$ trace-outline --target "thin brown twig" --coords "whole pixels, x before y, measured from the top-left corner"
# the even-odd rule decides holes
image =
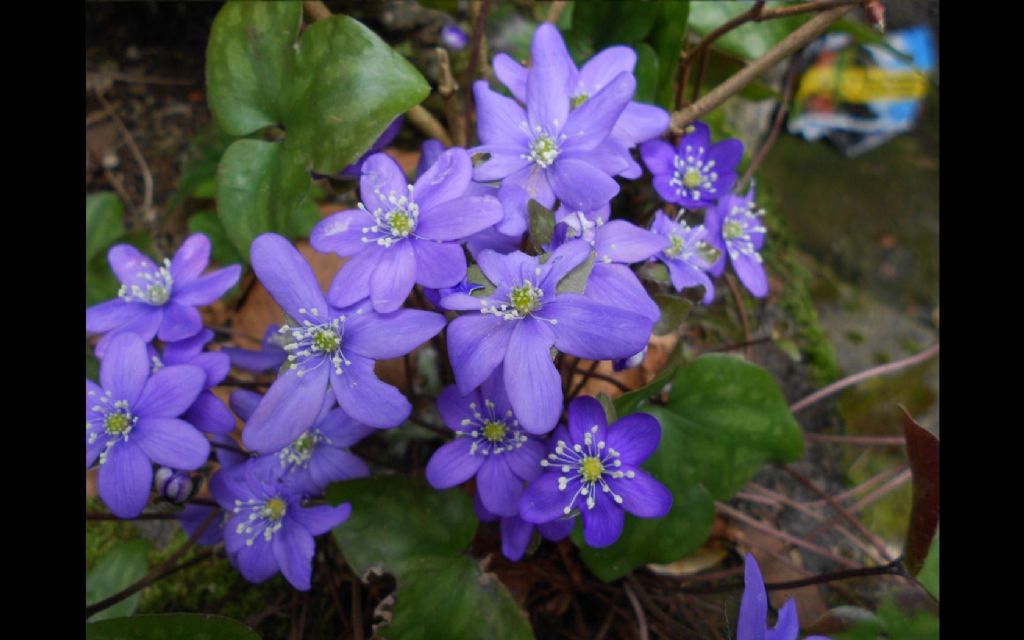
[[[893,467],[886,469],[865,481],[835,496],[835,500],[842,501],[849,500],[871,489],[875,486],[898,475],[910,467],[902,466],[904,467]],[[806,503],[810,505],[822,505],[826,503],[822,500],[819,500]]]
[[[484,27],[486,23],[486,18],[491,0],[470,0],[469,7],[470,16],[473,27],[469,64],[466,71],[464,98],[465,108],[465,138],[467,142],[472,139],[474,105],[472,88],[475,80],[483,74],[478,75],[482,57],[486,58],[486,43],[484,35]]]
[[[439,82],[437,90],[443,104],[448,128],[455,146],[466,147],[466,134],[465,117],[461,110],[456,96],[459,86],[452,74],[448,52],[444,47],[436,47],[435,52],[439,66]]]
[[[631,388],[619,380],[611,376],[596,372],[590,373],[590,377],[596,380],[600,380],[614,385],[620,390],[624,392],[628,392],[632,390]],[[570,373],[577,374],[585,374],[586,372],[581,369],[573,368]]]
[[[764,142],[760,147],[737,184],[736,191],[742,191],[741,185],[746,185],[774,145],[782,129],[792,101],[796,86],[796,80],[800,66],[799,61],[799,56],[795,55],[790,62],[782,96],[770,131]]]
[[[625,592],[637,619],[638,632],[640,640],[649,640],[648,627],[646,617],[643,608],[640,604],[634,591],[628,581],[623,583]]]
[[[795,30],[759,58],[750,63],[693,104],[671,113],[671,129],[677,133],[681,133],[687,125],[718,106],[728,98],[741,90],[764,72],[808,43],[822,34],[836,21],[853,9],[854,4],[846,4],[821,12]]]
[[[719,511],[732,518],[765,533],[772,535],[788,543],[802,548],[832,560],[844,566],[851,568],[859,568],[857,564],[850,560],[842,557],[825,548],[792,535],[754,518],[726,504],[716,501],[716,506]]]
[[[179,559],[192,547],[211,525],[213,525],[219,515],[219,511],[212,511],[187,541],[180,546],[172,555],[153,572],[145,576],[128,587],[98,602],[86,607],[85,612],[86,619],[122,601],[160,579],[191,564],[176,566]],[[201,555],[204,559],[213,555],[213,551],[208,551]],[[189,562],[194,564],[196,559]]]
[[[566,397],[566,402],[568,402],[577,396],[582,390],[589,380],[594,374],[601,361],[599,360],[593,360],[587,370],[584,372],[582,377],[575,387]],[[574,365],[573,371],[575,374],[576,370]]]
[[[307,17],[311,23],[314,22],[331,17],[332,13],[325,3],[319,0],[304,0],[303,5],[304,10]]]
[[[910,480],[913,477],[909,468],[903,472],[894,477],[877,489],[873,491],[856,502],[848,508],[849,512],[855,514],[887,495]],[[840,516],[836,515],[816,527],[805,535],[809,538],[814,537],[824,530],[830,527]]]
[[[863,436],[805,433],[804,437],[810,441],[827,442],[859,446],[906,447],[906,442],[905,438],[898,436]]]
[[[728,287],[737,306],[737,311],[740,318],[744,337],[744,354],[747,360],[752,360],[752,341],[745,306],[743,302],[741,293],[735,280],[731,274],[726,274],[725,279]]]
[[[550,5],[544,21],[551,24],[556,24],[566,6],[566,0],[554,0]]]
[[[778,464],[782,469],[800,484],[828,503],[829,507],[856,529],[887,561],[894,560],[885,544],[879,537],[872,532],[858,519],[831,496],[816,485],[807,477],[786,464]]]
[[[730,31],[762,15],[764,11],[764,0],[757,0],[749,10],[727,21],[713,30],[701,39],[688,57],[688,67],[699,55],[700,63],[691,96],[690,103],[694,102],[699,95],[701,83],[709,55],[709,48],[716,40]]]
[[[151,171],[142,153],[124,122],[110,104],[101,91],[97,88],[95,95],[103,107],[108,109],[115,124],[124,136],[127,144],[143,175],[144,193],[143,202],[140,212],[142,220],[151,226],[155,221],[155,212],[152,208],[153,201],[154,183]]]
[[[837,392],[871,378],[895,372],[918,364],[926,361],[939,353],[940,345],[936,344],[912,356],[890,363],[871,368],[856,374],[848,376],[817,391],[794,403],[790,407],[790,411],[794,413],[811,405]]]
[[[85,520],[104,521],[122,521],[126,522],[144,520],[165,520],[174,519],[176,515],[169,513],[143,513],[133,518],[122,518],[111,513],[86,513]]]

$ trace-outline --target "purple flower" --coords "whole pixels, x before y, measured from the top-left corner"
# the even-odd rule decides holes
[[[672,495],[667,488],[638,466],[656,450],[662,429],[654,416],[640,413],[625,416],[609,427],[601,404],[591,397],[578,397],[569,404],[568,429],[561,427],[552,435],[553,450],[541,464],[549,469],[526,489],[521,502],[520,515],[527,522],[544,523],[579,511],[583,516],[585,541],[592,547],[605,547],[615,542],[622,533],[625,511],[642,518],[658,518],[668,514],[672,504]]]
[[[211,390],[225,379],[230,369],[230,360],[226,354],[218,352],[203,352],[204,347],[213,337],[213,332],[208,329],[204,329],[193,337],[165,345],[162,357],[158,356],[155,347],[149,344],[148,348],[153,374],[164,366],[188,364],[200,367],[206,373],[206,381],[203,390],[190,408],[181,417],[202,431],[209,433],[229,433],[235,428],[235,419],[224,404]]]
[[[370,297],[375,311],[385,313],[399,309],[417,282],[430,289],[455,286],[466,274],[466,257],[457,241],[499,222],[503,214],[500,202],[491,196],[465,195],[471,181],[472,163],[464,149],[453,148],[441,154],[437,161],[412,185],[408,185],[405,174],[396,162],[385,154],[372,155],[363,166],[360,187],[362,201],[357,209],[339,212],[324,219],[313,230],[310,240],[316,250],[351,257],[336,275],[328,294],[331,304],[337,307],[348,307]]]
[[[659,209],[652,224],[652,231],[669,240],[671,244],[656,256],[666,265],[674,288],[678,292],[684,289],[700,286],[704,288],[703,305],[709,305],[714,297],[714,286],[707,274],[721,254],[714,246],[712,235],[704,225],[690,227],[680,218],[679,222],[674,222]]]
[[[374,314],[366,305],[342,311],[329,306],[309,265],[297,250],[283,237],[268,233],[255,238],[251,250],[252,266],[259,280],[292,320],[279,330],[291,339],[284,349],[289,353],[289,368],[277,378],[250,417],[243,432],[243,441],[248,449],[262,453],[273,453],[288,445],[316,422],[326,395],[331,389],[345,413],[358,422],[376,428],[390,428],[400,424],[409,416],[411,405],[398,389],[379,380],[374,372],[374,361],[404,355],[438,333],[445,324],[445,317],[434,312],[406,309],[383,315]]]
[[[705,218],[705,226],[708,232],[708,241],[723,253],[711,269],[712,274],[719,276],[724,270],[727,256],[740,280],[752,295],[759,298],[767,296],[768,290],[768,282],[762,258],[759,252],[764,243],[766,230],[762,218],[765,213],[763,209],[756,209],[754,203],[754,188],[752,184],[746,196],[727,195],[720,200],[716,207],[707,211]]]
[[[280,571],[295,588],[304,591],[309,591],[315,545],[313,537],[327,532],[343,523],[351,514],[351,503],[344,503],[336,507],[322,506],[303,507],[301,496],[282,483],[261,476],[251,463],[220,471],[211,479],[211,491],[217,501],[230,517],[223,530],[225,548],[231,561],[248,581],[260,584]]]
[[[584,292],[588,298],[645,315],[655,322],[660,318],[660,310],[628,265],[646,260],[668,246],[667,239],[623,220],[606,221],[610,212],[606,208],[587,214],[581,211],[571,212],[561,207],[556,213],[556,220],[562,224],[555,228],[557,241],[580,238],[588,242],[597,255]]]
[[[491,196],[497,198],[502,207],[503,217],[494,224],[465,238],[467,248],[475,258],[483,249],[491,249],[503,254],[517,249],[528,226],[527,206],[528,196],[521,188],[510,184],[498,187],[478,182],[471,182],[465,193],[466,196]],[[416,175],[418,179],[433,165],[444,152],[444,146],[439,140],[429,139],[423,143]]]
[[[210,443],[194,426],[177,418],[192,405],[201,391],[206,377],[202,369],[192,365],[177,365],[164,367],[151,376],[146,346],[142,339],[133,333],[120,333],[110,340],[109,347],[100,365],[100,385],[86,380],[86,469],[99,460],[98,487],[100,496],[116,516],[130,519],[141,513],[148,499],[153,482],[153,463],[184,470],[195,470],[207,461]]]
[[[608,78],[603,87],[574,110],[570,93],[575,67],[556,28],[549,24],[541,24],[535,33],[531,47],[533,62],[526,81],[526,111],[513,99],[504,97],[489,89],[485,81],[477,81],[473,86],[478,115],[478,131],[482,146],[471,149],[471,153],[487,153],[491,158],[473,170],[473,179],[484,182],[502,180],[502,188],[511,185],[523,189],[526,199],[533,198],[550,209],[556,197],[571,208],[589,211],[606,204],[619,192],[619,186],[612,177],[629,169],[629,153],[610,134],[633,95],[636,83],[630,71],[622,71]]]
[[[743,155],[743,144],[737,139],[728,139],[714,144],[710,144],[710,131],[706,124],[696,122],[680,140],[676,150],[669,143],[662,140],[652,140],[640,145],[641,158],[653,175],[653,184],[657,192],[664,200],[690,208],[706,208],[728,193],[737,180],[736,168]]]
[[[542,537],[553,542],[557,542],[569,536],[573,529],[576,522],[574,518],[560,518],[550,522],[537,525],[525,521],[517,515],[503,517],[491,512],[482,504],[479,491],[474,497],[473,504],[478,518],[483,522],[492,522],[500,518],[500,529],[502,541],[502,553],[508,559],[514,562],[519,561],[525,554],[534,530],[538,530]]]
[[[480,388],[462,396],[454,385],[448,387],[437,397],[437,408],[446,425],[455,432],[456,439],[440,447],[432,456],[426,467],[426,479],[435,489],[449,489],[476,476],[477,491],[489,511],[504,516],[517,515],[524,482],[532,481],[541,472],[540,461],[545,456],[545,446],[538,440],[522,430],[504,391],[500,372],[496,372],[485,381]]]
[[[440,36],[441,42],[449,49],[457,51],[465,48],[468,42],[468,35],[455,24],[447,24],[441,29]]]
[[[464,294],[449,295],[444,299],[447,308],[478,311],[455,318],[448,331],[448,348],[459,392],[466,395],[479,386],[502,364],[504,384],[514,413],[526,431],[535,434],[547,433],[554,428],[562,409],[561,379],[552,362],[551,347],[579,357],[596,360],[628,357],[642,349],[648,341],[654,320],[634,312],[600,304],[580,294],[558,292],[556,287],[563,278],[589,256],[590,246],[578,240],[561,245],[543,265],[540,259],[517,251],[505,256],[486,250],[479,255],[478,263],[483,273],[497,288],[490,296],[479,298]]]
[[[613,46],[598,52],[578,70],[569,58],[568,90],[572,109],[577,108],[598,93],[621,73],[633,74],[637,56],[632,48],[624,46]],[[630,101],[616,120],[609,139],[625,149],[630,149],[641,143],[663,134],[669,126],[669,115],[667,111],[655,106]],[[528,70],[509,56],[500,52],[493,60],[493,68],[498,78],[522,104],[527,102]],[[642,169],[629,154],[618,152],[628,161],[627,168],[617,174],[632,179],[642,176]],[[556,28],[553,35],[562,40]]]
[[[308,496],[317,495],[331,482],[369,476],[370,469],[363,461],[346,449],[376,430],[355,422],[339,408],[335,408],[335,398],[330,394],[326,394],[315,423],[279,452],[256,457],[252,463],[299,493]],[[260,394],[245,390],[239,390],[232,393],[230,400],[233,410],[244,420],[248,420],[261,400]]]
[[[457,286],[440,289],[431,289],[427,288],[423,289],[424,296],[437,308],[443,310],[447,310],[444,306],[443,301],[446,296],[456,294],[470,294],[474,291],[483,288],[485,285],[469,282],[468,278],[464,278]]]
[[[287,360],[287,353],[283,348],[290,340],[279,331],[280,326],[272,323],[268,327],[258,350],[251,350],[235,347],[225,347],[220,350],[229,357],[231,365],[237,368],[255,373],[277,371]]]
[[[769,629],[767,623],[767,596],[761,572],[753,555],[748,553],[745,558],[745,588],[741,599],[736,640],[797,640],[799,632],[799,623],[795,601],[791,597],[779,612],[775,629]],[[830,640],[826,636],[809,636],[804,640]]]
[[[124,331],[135,333],[147,342],[156,337],[165,342],[179,341],[195,335],[202,329],[201,316],[195,307],[212,303],[236,283],[242,267],[234,265],[201,276],[209,263],[210,241],[204,234],[194,234],[185,241],[171,260],[167,260],[159,267],[130,244],[117,244],[108,251],[108,262],[122,285],[117,299],[95,305],[86,310],[86,332],[105,334],[96,347],[96,356],[102,358],[114,333]]]

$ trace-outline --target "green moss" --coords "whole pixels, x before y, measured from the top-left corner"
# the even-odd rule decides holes
[[[835,352],[820,323],[812,292],[822,279],[815,276],[813,260],[799,249],[785,219],[785,212],[776,211],[772,205],[772,191],[767,185],[759,185],[757,205],[766,209],[765,222],[768,232],[763,254],[769,277],[777,279],[784,284],[775,303],[795,322],[794,337],[809,367],[812,380],[819,384],[826,384],[839,378],[840,372]]]

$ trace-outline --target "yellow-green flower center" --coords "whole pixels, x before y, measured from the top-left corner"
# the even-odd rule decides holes
[[[407,237],[413,231],[414,225],[412,217],[403,209],[398,209],[389,214],[389,222],[392,235],[398,237]]]
[[[327,353],[332,353],[336,351],[340,345],[340,338],[336,332],[329,328],[320,328],[313,337],[313,347],[315,351]]]
[[[281,520],[284,516],[286,511],[286,504],[281,498],[272,498],[266,502],[263,511],[263,517],[277,521]]]
[[[546,134],[541,133],[531,145],[528,159],[534,162],[543,168],[546,168],[554,162],[559,153],[558,147],[556,143],[551,137]]]
[[[733,221],[728,221],[723,226],[723,236],[727,239],[734,239],[743,236],[743,227],[739,222]]]
[[[705,242],[699,242],[696,247],[697,252],[706,263],[712,264],[718,261],[721,253],[718,249]]]
[[[672,234],[670,238],[672,246],[664,250],[665,254],[671,257],[679,256],[683,249],[683,241],[679,236]]]
[[[121,435],[130,429],[131,425],[131,419],[127,414],[121,413],[109,413],[106,418],[104,425],[107,433],[111,435]]]
[[[701,185],[703,177],[699,170],[694,168],[690,168],[685,171],[682,181],[687,188],[693,189]]]
[[[492,443],[498,443],[504,440],[507,432],[507,426],[502,422],[498,422],[487,420],[484,423],[483,434],[485,439]]]
[[[585,93],[582,93],[578,95],[571,98],[571,108],[574,109],[578,107],[586,101],[589,97],[589,95]]]
[[[595,456],[584,456],[580,466],[580,473],[584,482],[596,482],[601,476],[605,469],[600,459]]]
[[[291,446],[295,454],[301,457],[307,457],[316,443],[316,437],[309,432],[305,432],[293,442]]]
[[[512,305],[520,315],[524,316],[537,309],[540,305],[540,299],[543,295],[543,291],[533,286],[531,282],[527,281],[523,285],[513,288],[510,294],[510,301]]]

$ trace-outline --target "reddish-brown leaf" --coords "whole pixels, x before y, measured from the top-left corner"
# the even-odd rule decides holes
[[[904,563],[910,574],[917,575],[923,565],[939,521],[939,439],[933,434],[919,425],[910,415],[904,407],[900,407],[904,414],[904,430],[907,443],[907,453],[913,478],[913,494],[910,521],[904,548]]]

